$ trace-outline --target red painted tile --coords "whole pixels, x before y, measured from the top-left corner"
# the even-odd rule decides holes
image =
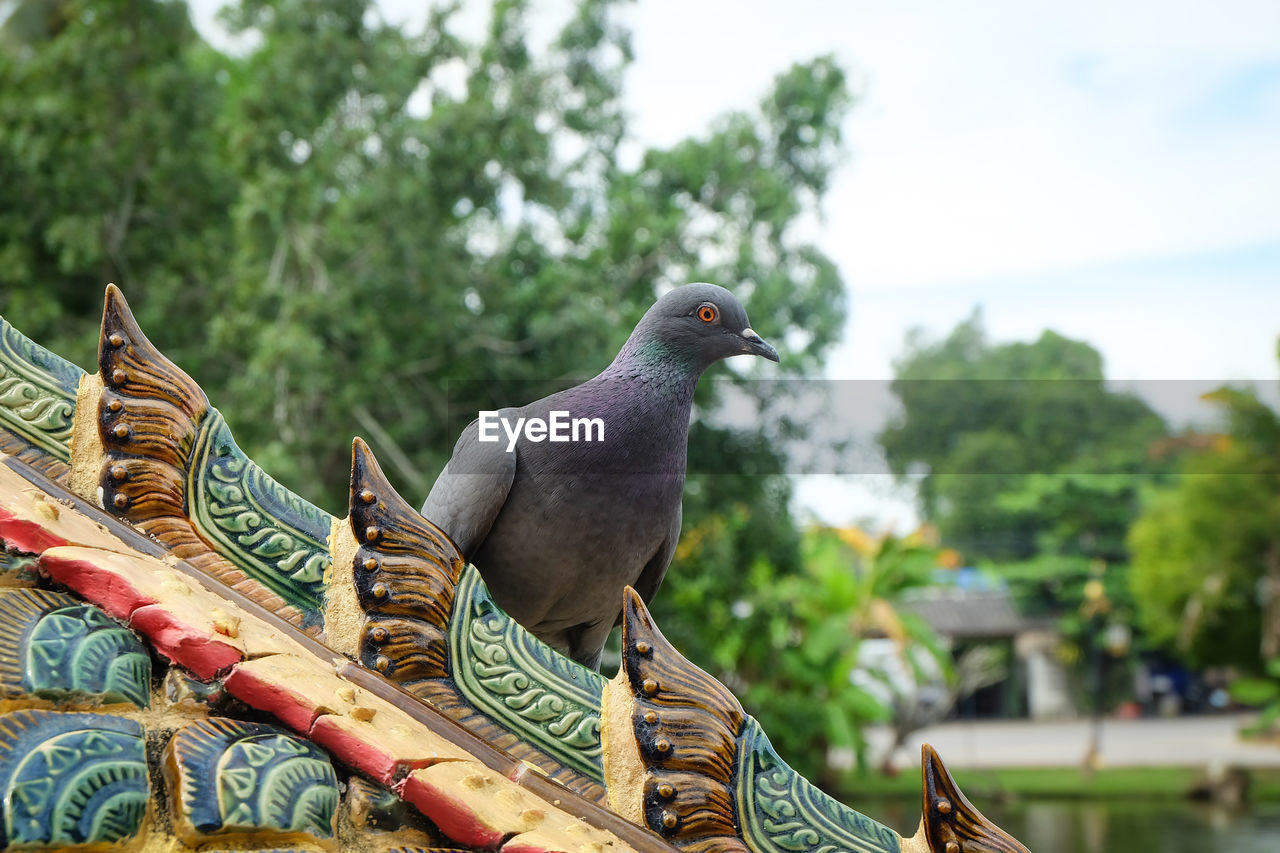
[[[317,717],[326,710],[288,686],[236,665],[222,681],[229,693],[254,708],[271,714],[288,727],[305,736],[309,736],[313,724]]]
[[[144,594],[118,573],[100,565],[92,559],[78,556],[70,557],[44,553],[39,560],[39,569],[55,581],[70,588],[117,619],[126,620],[139,608],[157,603],[155,598]]]
[[[361,726],[341,715],[325,715],[318,718],[311,727],[310,739],[328,750],[341,761],[365,775],[388,786],[393,786],[399,782],[399,778],[407,771],[430,764],[429,760],[407,760],[360,736]]]
[[[445,788],[439,787],[422,778],[420,774],[410,774],[399,792],[401,797],[416,807],[432,821],[450,839],[465,845],[487,849],[496,849],[506,833],[500,828],[486,822],[464,802],[454,795],[451,787]]]
[[[50,548],[68,544],[65,540],[49,532],[37,522],[17,517],[3,507],[0,507],[0,538],[12,547],[24,552],[38,554]]]
[[[167,657],[189,670],[200,679],[209,680],[221,671],[242,660],[238,649],[216,639],[211,629],[200,629],[181,622],[161,604],[151,604],[135,610],[129,618],[130,625],[147,636],[156,648]]]

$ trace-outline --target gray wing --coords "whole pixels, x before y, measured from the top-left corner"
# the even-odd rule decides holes
[[[678,507],[667,537],[660,546],[641,572],[633,587],[647,605],[651,602],[663,580],[667,569],[672,559],[680,536],[682,520],[682,507]],[[619,612],[619,622],[622,617]]]
[[[421,509],[421,514],[446,532],[458,547],[464,558],[470,560],[490,531],[508,496],[517,470],[517,453],[505,451],[506,441],[480,442],[478,420],[472,422],[463,431],[455,445],[452,457],[436,481]]]

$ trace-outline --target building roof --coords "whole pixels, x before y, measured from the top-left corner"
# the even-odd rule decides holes
[[[922,617],[939,635],[955,639],[1007,638],[1044,625],[1043,621],[1028,619],[1020,614],[1010,594],[1002,590],[968,590],[951,587],[936,587],[917,593],[902,604],[903,609]]]

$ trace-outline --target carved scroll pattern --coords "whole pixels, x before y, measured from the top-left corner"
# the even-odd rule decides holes
[[[78,367],[43,349],[20,333],[0,316],[0,451],[14,454],[48,475],[59,478],[65,475],[70,457],[69,447],[78,381],[84,373]],[[12,434],[13,440],[3,434],[4,429]]]
[[[496,606],[474,567],[466,568],[457,590],[457,604],[449,632],[453,674],[464,696],[478,708],[518,729],[551,756],[593,778],[602,778],[600,731],[600,704],[605,679],[557,653],[538,640]]]
[[[199,533],[252,578],[312,617],[307,624],[317,622],[324,597],[324,579],[330,560],[326,538],[332,517],[286,490],[242,454],[219,412],[212,409],[200,430],[188,475],[188,508]]]
[[[780,759],[757,722],[749,717],[739,742],[739,755],[737,803],[744,838],[752,850],[761,853],[799,853],[804,850],[819,853],[898,853],[901,845],[897,832],[841,804],[816,788]]]

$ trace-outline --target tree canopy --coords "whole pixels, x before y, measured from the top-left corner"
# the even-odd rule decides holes
[[[1206,441],[1186,441],[1181,474],[1166,488],[1155,494],[1128,537],[1134,556],[1132,581],[1142,623],[1150,637],[1201,666],[1223,664],[1258,674],[1269,659],[1280,658],[1280,415],[1260,400],[1254,391],[1225,387],[1209,395],[1224,414],[1224,431]]]
[[[1106,386],[1101,355],[1090,345],[1047,330],[1034,342],[991,343],[977,311],[941,341],[931,341],[911,335],[890,386],[902,404],[901,414],[880,433],[890,467],[897,475],[920,474],[918,495],[923,517],[937,525],[944,544],[1001,578],[1029,617],[1057,617],[1064,657],[1081,660],[1087,650],[1099,648],[1101,623],[1129,628],[1136,619],[1125,536],[1141,508],[1143,494],[1168,465],[1152,457],[1152,445],[1168,432],[1163,420],[1139,397]],[[1112,688],[1125,684],[1124,667],[1109,667]],[[1112,655],[1133,655],[1138,646],[1109,649]]]
[[[1034,343],[992,344],[987,338],[978,312],[938,342],[910,336],[890,387],[902,404],[901,414],[879,434],[891,469],[900,477],[923,470],[918,494],[923,515],[937,524],[946,544],[962,551],[968,559],[1024,560],[1044,553],[1110,561],[1125,559],[1124,535],[1137,510],[1141,475],[1152,472],[1149,444],[1167,431],[1162,419],[1140,398],[1105,386],[1101,355],[1090,345],[1046,330]]]
[[[540,55],[527,46],[528,3],[496,1],[486,37],[474,45],[453,33],[450,8],[435,9],[421,34],[383,24],[370,2],[238,2],[223,13],[233,30],[256,35],[256,46],[242,57],[218,53],[192,32],[183,3],[44,2],[63,23],[57,32],[0,52],[0,117],[8,131],[0,144],[0,176],[7,189],[0,225],[5,311],[33,336],[88,363],[101,288],[108,279],[120,283],[159,342],[208,388],[243,442],[279,479],[331,508],[341,505],[348,434],[364,430],[411,495],[423,495],[451,444],[447,408],[494,400],[450,400],[447,380],[476,380],[460,389],[502,398],[501,381],[582,378],[604,366],[661,287],[704,278],[734,287],[768,336],[785,342],[785,373],[812,371],[844,322],[843,286],[831,261],[795,235],[796,219],[815,210],[839,156],[840,122],[850,102],[842,71],[827,57],[782,72],[755,111],[726,115],[699,137],[643,153],[634,169],[619,164],[627,124],[618,98],[631,48],[608,0],[584,0]]]

